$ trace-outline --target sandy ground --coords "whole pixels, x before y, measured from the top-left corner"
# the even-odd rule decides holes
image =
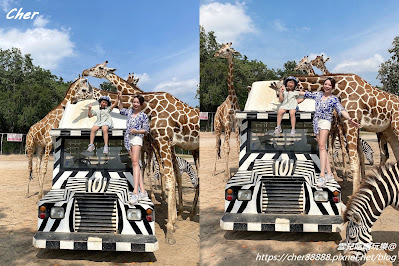
[[[39,249],[32,246],[32,239],[37,229],[37,202],[38,182],[36,178],[31,182],[30,191],[30,197],[26,198],[25,194],[27,183],[27,157],[23,155],[1,155],[0,161],[0,265],[123,265],[140,263],[145,264],[172,265],[199,265],[199,215],[194,216],[194,221],[188,221],[187,218],[192,207],[192,201],[194,197],[194,190],[187,175],[183,174],[183,196],[185,208],[182,221],[177,222],[178,228],[175,233],[176,245],[169,245],[165,244],[165,236],[167,213],[167,207],[159,202],[160,190],[155,191],[157,199],[155,210],[156,217],[155,230],[159,245],[159,250],[153,253],[108,252],[92,251],[51,250]],[[45,193],[51,188],[52,168],[53,164],[52,157],[48,165],[49,170],[46,176]],[[149,188],[147,179],[145,188]]]
[[[201,241],[200,248],[202,265],[241,265],[266,264],[266,261],[261,261],[262,255],[273,255],[292,254],[303,255],[311,253],[338,255],[337,243],[345,238],[345,231],[338,233],[293,233],[271,232],[243,232],[225,231],[220,228],[219,221],[224,212],[224,171],[225,159],[222,151],[222,159],[218,160],[216,175],[212,177],[212,173],[215,157],[215,134],[206,132],[202,132],[200,136],[200,149],[201,153],[200,160],[201,191],[200,196],[200,208],[201,212],[200,221],[200,231]],[[394,243],[399,244],[399,212],[388,206],[373,227],[372,234],[375,243]],[[230,169],[233,174],[238,170],[238,155],[236,151],[236,140],[234,135],[231,136]],[[374,151],[374,161],[379,164],[379,153],[375,134],[361,135],[372,147]],[[285,261],[283,265],[307,265],[312,263],[326,265],[341,265],[340,261],[333,263],[327,261]],[[343,190],[343,202],[347,202],[348,196],[352,194],[352,179],[344,183],[340,178],[339,182]],[[364,265],[393,265],[388,260],[377,260],[373,262],[369,261]],[[385,255],[384,250],[370,250],[368,255]],[[366,174],[371,173],[372,166],[366,165]],[[398,247],[388,255],[398,255]],[[342,175],[342,168],[338,168],[338,175]],[[269,262],[270,265],[283,264],[276,262]],[[392,151],[390,151],[391,157],[393,157]],[[393,162],[392,158],[388,161]]]

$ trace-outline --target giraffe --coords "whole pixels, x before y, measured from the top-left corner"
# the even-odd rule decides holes
[[[116,70],[106,67],[107,60],[105,63],[96,65],[95,67],[87,69],[82,72],[83,76],[92,76],[98,78],[106,78],[116,86],[118,90],[125,94],[122,97],[123,107],[128,108],[132,106],[134,94],[141,94],[145,100],[142,111],[151,117],[150,124],[151,134],[159,150],[160,157],[164,167],[165,181],[165,189],[167,193],[168,211],[168,217],[166,239],[166,243],[173,244],[176,242],[173,236],[173,233],[177,217],[176,202],[176,182],[175,173],[178,179],[181,172],[174,166],[173,159],[175,146],[192,151],[198,170],[199,142],[199,110],[190,106],[168,93],[164,92],[157,92],[147,93],[141,92],[131,86],[124,80],[112,73]],[[100,92],[104,95],[109,95],[112,99],[116,99],[116,93]],[[127,95],[126,93],[133,93]]]
[[[137,87],[137,84],[139,80],[139,78],[135,78],[134,75],[134,73],[129,73],[129,75],[126,81],[133,87]]]
[[[122,94],[140,94],[144,92],[140,89],[134,84],[130,83],[113,73],[114,72],[116,71],[116,68],[109,68],[107,65],[108,61],[103,62],[105,63],[99,64],[98,64],[94,67],[84,70],[82,74],[84,76],[90,76],[98,78],[104,78],[114,84],[117,89],[117,90],[122,92]],[[130,78],[130,73],[129,76]]]
[[[240,53],[231,48],[232,42],[223,44],[221,48],[216,52],[214,56],[217,57],[226,58],[228,61],[228,95],[226,99],[217,109],[214,119],[214,129],[216,136],[216,159],[214,164],[213,175],[216,173],[216,169],[217,159],[221,158],[220,154],[221,136],[222,130],[224,127],[225,135],[224,147],[225,159],[225,181],[230,180],[230,170],[228,164],[230,149],[230,134],[232,130],[233,126],[235,126],[235,130],[237,141],[237,154],[240,150],[239,131],[238,124],[236,118],[236,112],[241,110],[240,109],[233,82],[233,55],[240,55]]]
[[[308,61],[308,56],[304,56],[300,61],[298,64],[294,69],[295,71],[299,70],[303,70],[307,72],[307,74],[311,76],[311,75],[315,75],[315,73],[313,69],[311,64]]]
[[[354,74],[333,74],[321,76],[297,76],[301,85],[304,89],[312,91],[321,90],[325,79],[332,76],[336,81],[336,87],[333,94],[340,98],[342,104],[354,120],[360,124],[362,128],[370,132],[375,132],[382,136],[391,146],[397,161],[399,158],[399,97],[374,87],[360,77]],[[353,179],[353,193],[358,192],[360,183],[360,172],[359,174],[360,165],[359,156],[363,156],[362,152],[358,153],[359,141],[359,130],[349,124],[345,120],[345,132],[349,153],[350,163]]]
[[[32,160],[35,148],[37,152],[36,172],[39,180],[39,192],[38,196],[40,200],[43,195],[43,188],[44,180],[47,170],[47,165],[49,156],[52,146],[52,140],[50,134],[51,129],[58,128],[60,122],[67,102],[75,103],[80,100],[87,99],[91,92],[92,88],[86,79],[79,76],[70,86],[66,93],[62,102],[51,111],[42,119],[30,127],[26,137],[26,149],[28,156],[28,165],[29,179],[27,187],[26,195],[28,195],[30,182],[33,178],[32,171]],[[42,164],[43,155],[44,151],[44,159]]]
[[[329,75],[331,74],[326,67],[325,64],[330,58],[331,57],[329,57],[324,60],[324,56],[323,54],[321,55],[317,55],[316,58],[310,61],[311,65],[316,67],[316,68],[320,69],[324,76],[325,75]]]

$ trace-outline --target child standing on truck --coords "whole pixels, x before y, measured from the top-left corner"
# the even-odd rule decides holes
[[[106,154],[108,153],[108,129],[112,128],[113,124],[112,119],[110,114],[113,108],[114,108],[118,105],[119,97],[118,93],[118,99],[111,106],[111,100],[109,96],[101,96],[98,101],[100,106],[100,110],[92,110],[92,104],[89,105],[88,110],[88,117],[90,118],[97,115],[97,119],[92,128],[90,134],[90,143],[87,150],[88,152],[92,152],[95,149],[94,142],[95,135],[98,129],[102,129],[104,141],[104,148],[103,153]]]
[[[298,91],[294,91],[298,84],[298,79],[293,76],[288,76],[284,81],[284,85],[280,88],[279,100],[281,103],[277,115],[277,125],[274,132],[276,134],[282,133],[281,124],[282,118],[284,113],[288,110],[291,118],[291,136],[295,135],[295,127],[296,121],[295,114],[299,103],[301,103],[304,99],[298,99],[299,95]]]

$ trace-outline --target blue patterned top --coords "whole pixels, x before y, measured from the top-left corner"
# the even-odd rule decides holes
[[[133,129],[140,130],[144,129],[147,132],[149,132],[149,126],[148,119],[147,115],[143,112],[138,113],[134,118],[132,115],[134,113],[134,109],[129,109],[124,108],[120,109],[120,114],[128,116],[128,119],[126,123],[126,130],[124,136],[124,143],[125,147],[128,151],[130,150],[129,137],[130,135],[137,136],[143,138],[144,134],[130,134],[130,130]]]
[[[313,127],[315,135],[319,134],[318,125],[318,121],[319,119],[323,119],[327,120],[331,122],[332,118],[333,108],[337,109],[336,110],[339,114],[343,111],[345,111],[345,109],[341,104],[339,100],[336,96],[332,95],[327,98],[328,99],[322,100],[322,98],[324,93],[322,92],[312,92],[306,91],[304,97],[305,98],[311,98],[315,100],[315,112],[313,122]]]

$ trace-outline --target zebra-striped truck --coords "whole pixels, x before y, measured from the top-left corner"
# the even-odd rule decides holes
[[[128,201],[133,189],[126,177],[132,178],[131,160],[124,146],[123,135],[127,117],[121,116],[116,109],[112,113],[114,129],[109,130],[109,154],[103,154],[104,143],[101,130],[98,131],[94,143],[96,148],[93,153],[86,150],[89,142],[90,129],[96,118],[87,119],[87,105],[92,102],[88,100],[76,104],[67,106],[59,127],[50,131],[53,138],[54,156],[54,166],[51,190],[38,202],[38,230],[33,239],[33,245],[38,248],[55,249],[86,250],[142,252],[152,252],[158,250],[158,242],[155,236],[155,221],[154,205],[148,197],[140,200],[135,206],[129,206]]]
[[[314,100],[306,99],[299,105],[299,109],[296,113],[296,130],[295,135],[291,135],[291,124],[289,114],[284,114],[282,124],[282,133],[278,134],[274,133],[277,117],[277,111],[280,104],[276,95],[276,91],[272,89],[271,81],[254,82],[248,97],[244,111],[237,112],[236,116],[240,125],[240,143],[239,166],[238,172],[229,180],[225,187],[225,212],[220,221],[221,228],[225,230],[301,232],[341,232],[342,216],[344,205],[341,201],[341,188],[335,180],[328,181],[325,187],[319,189],[316,185],[320,172],[320,161],[318,153],[318,146],[312,126],[312,120],[314,112]]]

